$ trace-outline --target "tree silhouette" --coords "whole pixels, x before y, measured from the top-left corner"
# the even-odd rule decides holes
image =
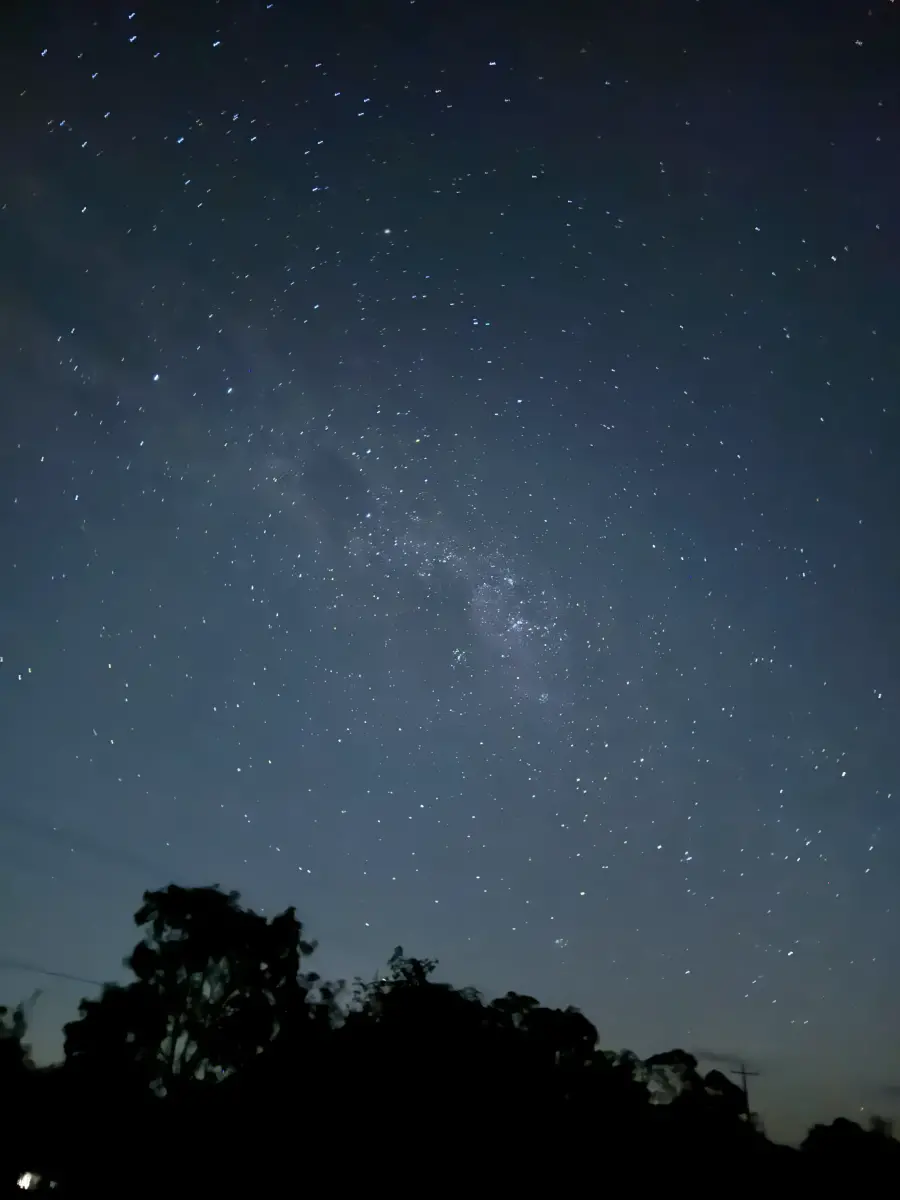
[[[0,1170],[3,1186],[12,1186],[24,1166],[24,1160],[20,1157],[31,1116],[32,1100],[30,1053],[25,1041],[27,1031],[24,1004],[11,1009],[0,1005],[0,1111],[3,1115]]]
[[[82,1002],[80,1019],[65,1026],[66,1062],[77,1068],[86,1060],[90,1068],[132,1083],[140,1081],[160,1096],[174,1095],[189,1087],[219,1082],[250,1064],[291,1021],[306,999],[311,977],[301,977],[301,963],[315,948],[302,938],[302,927],[292,908],[270,920],[240,906],[238,893],[224,893],[217,887],[184,888],[173,885],[161,891],[147,892],[134,920],[145,934],[125,963],[137,978],[126,986],[108,985],[98,1000]]]
[[[802,1153],[817,1166],[829,1170],[839,1166],[857,1170],[882,1168],[896,1172],[900,1164],[900,1144],[890,1136],[889,1129],[876,1117],[867,1131],[857,1123],[844,1118],[838,1118],[829,1125],[819,1124],[812,1126],[801,1146]]]
[[[97,1166],[114,1156],[120,1173],[107,1192],[217,1192],[238,1195],[296,1190],[298,1162],[317,1161],[323,1146],[343,1145],[350,1152],[338,1163],[344,1188],[357,1176],[367,1187],[383,1162],[393,1183],[414,1185],[423,1164],[441,1162],[444,1185],[453,1162],[465,1166],[467,1186],[492,1162],[507,1186],[533,1186],[537,1167],[576,1184],[596,1162],[597,1143],[643,1167],[643,1154],[687,1164],[716,1156],[741,1165],[742,1177],[825,1185],[837,1166],[860,1172],[897,1170],[899,1148],[887,1123],[874,1118],[868,1131],[848,1120],[811,1128],[800,1152],[776,1146],[747,1117],[742,1089],[719,1069],[703,1075],[693,1054],[679,1047],[642,1060],[629,1051],[604,1052],[595,1026],[578,1009],[547,1007],[531,996],[511,991],[492,1000],[436,979],[437,961],[411,956],[396,946],[383,972],[346,993],[304,969],[313,948],[292,908],[270,918],[241,906],[239,896],[214,887],[171,887],[145,894],[135,919],[142,936],[127,960],[131,981],[106,986],[65,1029],[65,1063],[58,1069],[36,1070],[25,1046],[25,1008],[0,1011],[0,1100],[6,1120],[0,1166],[8,1183],[22,1170],[38,1171],[60,1196],[98,1194]]]
[[[664,1099],[668,1101],[674,1101],[686,1096],[694,1099],[702,1090],[702,1078],[698,1070],[698,1062],[695,1056],[680,1048],[670,1050],[653,1055],[646,1059],[644,1064],[650,1074],[650,1082],[656,1086]]]
[[[30,1051],[24,1040],[27,1034],[27,1023],[24,1004],[20,1004],[11,1010],[5,1006],[0,1006],[0,1079],[5,1087],[13,1087],[24,1079],[31,1064]]]
[[[719,1113],[729,1118],[749,1117],[745,1095],[743,1089],[735,1083],[725,1074],[717,1069],[713,1069],[705,1077],[703,1081],[704,1089],[708,1098],[716,1103]]]

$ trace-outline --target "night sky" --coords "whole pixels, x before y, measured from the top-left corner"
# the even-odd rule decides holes
[[[751,1098],[774,1136],[793,1139],[812,1119],[897,1113],[900,1093],[900,822],[898,818],[900,237],[900,103],[890,76],[900,17],[891,0],[836,4],[621,3],[613,20],[565,4],[297,3],[128,3],[27,5],[3,45],[0,219],[0,1001],[14,1003],[40,986],[32,1037],[40,1057],[59,1053],[59,1030],[93,982],[119,977],[144,888],[220,882],[267,912],[296,903],[327,977],[371,975],[396,946],[440,960],[439,976],[493,994],[512,988],[586,1011],[607,1047],[650,1053],[681,1045],[713,1063],[758,1069]]]

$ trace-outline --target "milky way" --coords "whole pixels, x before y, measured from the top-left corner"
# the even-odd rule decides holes
[[[431,438],[412,437],[408,448],[374,428],[361,437],[362,449],[339,448],[332,415],[291,432],[225,429],[204,435],[196,456],[200,465],[168,465],[169,476],[194,486],[201,506],[206,485],[221,485],[234,503],[251,496],[265,507],[254,533],[269,572],[288,573],[312,586],[327,586],[335,597],[327,612],[341,612],[345,621],[383,622],[386,634],[403,644],[405,630],[425,620],[435,630],[464,623],[464,634],[445,656],[446,675],[435,687],[472,695],[472,676],[499,678],[510,702],[527,701],[546,708],[545,717],[559,720],[572,703],[566,605],[548,572],[489,530],[475,531],[465,517],[478,509],[477,497],[464,479],[424,480],[412,494],[392,481],[408,464],[408,452]],[[312,579],[299,565],[311,557],[321,572]]]

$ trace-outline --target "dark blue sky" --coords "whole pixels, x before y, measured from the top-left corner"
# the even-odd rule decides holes
[[[753,1098],[775,1136],[794,1137],[811,1119],[896,1109],[898,957],[898,526],[898,97],[889,77],[900,15],[890,3],[756,7],[681,2],[628,6],[608,23],[560,5],[335,4],[314,20],[297,4],[181,4],[30,6],[3,49],[0,319],[0,729],[0,986],[7,1002],[44,987],[34,1013],[36,1048],[50,1055],[86,984],[15,968],[20,963],[88,980],[112,979],[135,936],[129,920],[146,886],[219,881],[265,909],[297,904],[328,976],[370,974],[396,946],[436,958],[451,981],[582,1006],[608,1046],[650,1053],[676,1045],[760,1070]]]

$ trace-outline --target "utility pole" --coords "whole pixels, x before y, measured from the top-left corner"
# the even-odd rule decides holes
[[[749,1122],[751,1118],[751,1112],[749,1103],[748,1078],[757,1076],[761,1073],[757,1071],[750,1071],[742,1061],[738,1069],[733,1069],[731,1073],[736,1075],[740,1078],[744,1101],[744,1115]]]

